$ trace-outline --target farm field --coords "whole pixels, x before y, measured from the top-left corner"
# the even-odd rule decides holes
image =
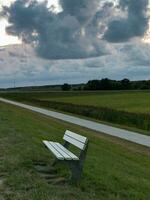
[[[14,100],[20,101],[26,103],[51,109],[59,110],[65,112],[71,113],[99,120],[105,123],[111,123],[116,126],[120,126],[124,128],[129,128],[141,132],[145,134],[150,135],[150,91],[105,91],[103,92],[28,92],[20,93],[22,92],[14,93],[1,93],[0,96]]]
[[[12,200],[50,200],[54,199],[59,200],[77,200],[75,199],[84,200],[97,200],[101,199],[105,200],[123,200],[128,199],[132,200],[149,199],[150,195],[150,152],[148,148],[134,144],[115,138],[103,135],[86,129],[53,119],[10,105],[0,103],[0,156],[0,199],[5,200],[11,199]],[[55,140],[61,142],[64,133],[66,129],[68,129],[88,137],[90,142],[82,180],[77,186],[71,185],[68,181],[69,174],[65,166],[59,165],[56,166],[58,179],[60,177],[65,177],[65,182],[60,184],[60,183],[49,182],[35,170],[35,163],[45,163],[49,165],[53,162],[54,158],[50,152],[43,146],[42,141],[44,139]]]
[[[13,99],[17,98],[21,100],[26,99],[35,99],[44,100],[48,101],[48,100],[52,101],[70,103],[74,104],[91,106],[104,107],[124,111],[137,113],[150,114],[150,91],[145,92],[143,91],[132,91],[126,92],[120,91],[117,91],[113,92],[35,92],[27,93],[29,92],[21,93],[7,93],[2,95]]]
[[[116,92],[105,93],[101,93],[90,95],[83,95],[79,96],[79,95],[64,97],[58,96],[60,97],[56,97],[50,98],[52,97],[44,98],[46,97],[41,97],[38,99],[45,100],[50,100],[58,102],[62,102],[76,104],[81,105],[94,106],[101,107],[105,107],[118,110],[137,113],[141,113],[150,114],[150,92],[120,92],[122,93]]]

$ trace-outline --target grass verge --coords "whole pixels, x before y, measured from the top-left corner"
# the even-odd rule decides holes
[[[91,199],[95,200],[102,199],[109,199],[114,200],[118,199],[122,200],[127,199],[136,200],[145,199],[149,199],[150,195],[150,158],[149,160],[150,153],[149,148],[130,143],[122,140],[96,133],[80,127],[56,120],[9,105],[0,102],[0,149],[0,179],[3,184],[0,184],[0,199],[20,200],[53,200],[58,199],[62,200]],[[71,185],[67,182],[62,185],[58,185],[48,184],[46,180],[40,177],[34,168],[34,161],[41,161],[50,165],[53,160],[53,156],[48,150],[44,148],[41,141],[44,139],[55,140],[62,142],[62,137],[66,129],[69,129],[83,135],[87,136],[90,140],[90,144],[84,170],[83,178],[82,179],[78,186]],[[57,165],[57,170],[59,175],[68,178],[69,174],[65,166]]]

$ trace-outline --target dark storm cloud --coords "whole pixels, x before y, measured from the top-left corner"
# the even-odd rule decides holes
[[[52,21],[53,16],[52,16],[51,12],[49,12],[46,6],[46,3],[39,3],[35,1],[25,0],[17,0],[9,7],[3,7],[3,10],[2,15],[3,15],[8,18],[8,21],[13,25],[8,26],[7,29],[6,29],[9,34],[13,35],[17,35],[27,42],[36,41],[37,38],[38,40],[38,35],[35,34],[37,33],[42,34],[42,30],[44,34],[46,25],[48,25],[47,23]]]
[[[77,0],[73,1],[67,0],[61,0],[60,3],[62,7],[63,11],[56,14],[52,10],[48,8],[46,3],[38,3],[37,1],[27,0],[17,0],[9,7],[4,7],[3,12],[3,16],[7,17],[9,22],[12,24],[7,28],[7,32],[12,35],[16,35],[23,39],[26,42],[30,42],[34,44],[39,55],[44,58],[51,59],[84,58],[100,56],[105,54],[106,52],[104,44],[99,39],[97,36],[97,26],[92,26],[93,20],[96,14],[99,10],[101,0]]]
[[[33,44],[39,56],[48,59],[74,59],[96,57],[109,53],[106,43],[103,39],[112,42],[118,42],[125,41],[135,36],[142,36],[145,32],[148,26],[148,20],[145,13],[148,5],[148,0],[120,0],[118,10],[122,10],[123,13],[127,12],[127,18],[121,18],[121,16],[116,14],[117,6],[116,6],[108,0],[59,0],[62,11],[59,13],[54,13],[51,8],[48,8],[46,1],[44,3],[40,3],[34,0],[17,0],[9,7],[4,7],[3,10],[2,15],[7,18],[11,25],[7,27],[7,33],[20,37],[24,41]],[[116,20],[111,20],[116,16]]]
[[[149,0],[120,0],[119,6],[122,11],[127,12],[127,16],[125,17],[120,17],[120,19],[116,19],[109,22],[107,31],[105,33],[104,37],[107,41],[112,42],[123,42],[128,40],[133,37],[139,36],[143,36],[147,30],[148,28],[148,24],[149,18],[148,20],[147,12],[148,8]]]

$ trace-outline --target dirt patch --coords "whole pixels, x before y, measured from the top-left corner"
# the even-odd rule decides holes
[[[5,179],[4,176],[0,175],[0,188],[2,188],[4,184]]]
[[[1,177],[0,180],[0,186],[2,186],[4,181]]]
[[[58,173],[57,175],[57,170],[53,167],[46,164],[45,162],[41,161],[35,161],[34,164],[34,168],[38,174],[41,178],[45,179],[46,182],[53,185],[65,185],[66,181],[67,180],[63,177],[59,177]]]
[[[66,179],[63,177],[57,177],[53,179],[49,179],[48,182],[49,184],[58,185],[62,185],[62,186],[66,184]]]

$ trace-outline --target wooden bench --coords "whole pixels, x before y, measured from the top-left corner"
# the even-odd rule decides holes
[[[53,166],[59,161],[60,161],[68,165],[71,171],[71,180],[75,182],[77,182],[81,177],[83,169],[84,160],[85,160],[88,147],[88,139],[85,137],[67,130],[66,131],[63,138],[65,142],[64,143],[63,145],[57,142],[47,141],[44,140],[43,142],[46,147],[54,154],[56,158],[54,164],[53,162]],[[80,149],[80,153],[79,156],[76,155],[70,151],[68,149],[70,145],[71,144]]]

